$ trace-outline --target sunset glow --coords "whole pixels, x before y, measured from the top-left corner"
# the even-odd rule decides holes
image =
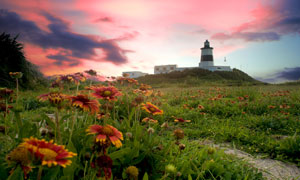
[[[263,79],[267,81],[296,80],[300,78],[300,52],[296,47],[300,48],[300,2],[296,0],[230,0],[226,1],[218,0],[189,0],[185,1],[163,0],[68,0],[64,1],[56,0],[49,1],[29,0],[1,0],[0,5],[0,33],[5,32],[14,35],[20,34],[18,40],[24,44],[24,50],[27,59],[40,67],[41,71],[46,75],[73,73],[90,69],[94,69],[101,74],[107,76],[116,76],[121,75],[123,71],[141,71],[153,74],[154,65],[177,64],[182,67],[197,66],[200,59],[200,50],[205,40],[209,39],[214,50],[215,64],[224,65],[239,69],[258,79]],[[227,62],[223,61],[226,56]]]

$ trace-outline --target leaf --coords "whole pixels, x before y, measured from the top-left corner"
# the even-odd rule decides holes
[[[188,176],[188,180],[192,180],[192,178],[190,174]]]
[[[143,177],[143,180],[148,180],[148,175],[146,171]]]
[[[43,180],[55,180],[57,176],[60,171],[60,166],[56,166],[56,167],[51,168],[47,171],[45,175],[43,175]]]
[[[48,118],[50,117],[45,114],[42,114],[41,117],[45,119],[48,125],[53,129],[55,129],[55,125],[51,118]]]
[[[19,180],[24,179],[23,176],[24,173],[23,172],[20,166],[18,166],[8,178],[7,180]]]

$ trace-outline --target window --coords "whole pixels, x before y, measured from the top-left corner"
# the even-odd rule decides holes
[[[174,70],[174,67],[170,67],[171,70]]]
[[[160,70],[157,66],[156,69],[156,71],[159,71]]]
[[[163,70],[166,71],[166,67],[163,67]]]

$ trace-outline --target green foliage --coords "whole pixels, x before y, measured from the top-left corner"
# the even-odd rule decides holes
[[[19,83],[21,88],[28,89],[36,89],[36,88],[44,85],[45,86],[47,81],[39,71],[36,65],[33,64],[26,60],[23,51],[23,45],[16,41],[17,37],[12,38],[9,34],[3,33],[0,36],[0,61],[1,65],[0,70],[0,86],[12,88],[15,87],[15,80],[9,76],[9,72],[23,72],[23,77],[19,79]]]
[[[138,179],[259,179],[263,179],[262,174],[246,162],[226,154],[221,150],[208,145],[203,145],[206,140],[211,140],[216,143],[228,143],[241,150],[251,153],[262,153],[271,158],[289,161],[298,165],[299,161],[300,138],[296,133],[300,131],[299,110],[299,99],[300,95],[298,89],[278,89],[273,86],[248,87],[205,87],[173,88],[159,89],[163,95],[157,95],[154,88],[154,95],[143,97],[143,103],[151,102],[164,111],[164,115],[151,115],[142,109],[141,106],[133,103],[138,94],[132,92],[139,87],[134,85],[128,86],[114,85],[122,90],[123,96],[119,97],[117,101],[98,100],[102,105],[99,110],[103,113],[109,112],[109,116],[97,119],[94,114],[81,111],[80,108],[70,107],[67,101],[63,109],[58,109],[47,102],[40,102],[36,97],[42,94],[46,94],[45,90],[20,92],[19,104],[22,108],[13,108],[5,117],[4,112],[0,112],[0,126],[8,127],[6,132],[0,132],[0,150],[0,173],[6,179],[10,176],[24,175],[17,170],[14,175],[9,173],[12,168],[17,168],[5,160],[8,153],[22,142],[24,138],[34,137],[47,140],[56,139],[60,131],[62,143],[71,152],[77,153],[77,156],[72,158],[72,163],[65,168],[57,167],[43,167],[43,179],[95,179],[98,169],[90,166],[102,152],[95,152],[95,142],[94,135],[87,135],[86,130],[91,125],[96,124],[103,125],[107,124],[111,125],[123,133],[122,148],[117,148],[112,145],[107,149],[107,154],[113,161],[112,171],[113,179],[129,178],[124,173],[129,166],[136,166],[139,171]],[[176,139],[173,132],[179,128],[184,131],[184,139]],[[34,168],[29,174],[30,179],[36,179],[38,172],[38,168]],[[146,117],[150,117],[158,121],[158,123],[146,123],[141,120]],[[174,122],[175,117],[192,121],[183,123]],[[64,90],[66,94],[73,95],[77,92],[75,87],[74,90]],[[59,127],[57,127],[55,112],[59,112],[58,117]],[[81,85],[78,90],[83,91],[85,86]],[[8,104],[15,106],[15,100]],[[173,168],[165,170],[168,165]],[[162,126],[167,121],[168,125]],[[71,127],[74,121],[74,128]]]
[[[175,71],[165,74],[148,75],[138,78],[139,82],[146,83],[152,85],[156,87],[168,87],[165,85],[171,85],[169,86],[175,85],[184,87],[197,86],[201,86],[209,84],[210,85],[227,85],[231,86],[236,85],[244,85],[248,84],[257,85],[262,84],[262,82],[256,80],[251,77],[245,73],[235,68],[232,72],[224,71],[218,71],[212,72],[208,70],[197,68],[192,69],[187,69],[183,71]]]

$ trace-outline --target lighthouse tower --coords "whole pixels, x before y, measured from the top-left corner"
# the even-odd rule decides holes
[[[207,69],[204,67],[214,66],[213,59],[213,49],[214,48],[210,47],[210,44],[208,40],[207,39],[204,43],[204,47],[202,48],[201,49],[201,59],[199,65],[200,68],[204,68]]]

